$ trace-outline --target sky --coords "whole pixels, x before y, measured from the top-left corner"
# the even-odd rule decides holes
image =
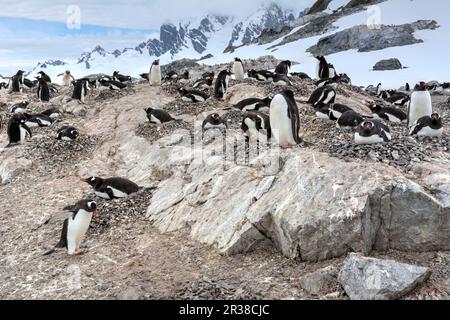
[[[181,20],[186,20],[211,13],[238,16],[244,16],[250,14],[258,7],[270,1],[266,0],[147,0],[11,0],[0,0],[0,75],[7,76],[14,73],[19,68],[27,70],[31,69],[39,62],[43,62],[50,59],[59,59],[70,62],[78,59],[82,52],[91,51],[95,46],[100,45],[107,50],[122,49],[128,47],[134,48],[140,43],[151,38],[159,38],[159,25],[169,22],[175,23]],[[314,0],[279,0],[275,2],[286,8],[294,8],[302,3],[310,3]]]

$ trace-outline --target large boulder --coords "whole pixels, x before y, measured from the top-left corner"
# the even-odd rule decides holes
[[[405,264],[390,260],[382,260],[371,258],[367,258],[356,254],[352,254],[344,261],[339,274],[339,281],[347,294],[352,300],[389,300],[398,299],[407,294],[429,278],[431,273],[428,268]]]
[[[15,152],[14,148],[7,149],[0,150],[0,184],[5,184],[9,183],[22,172],[27,169],[31,167],[33,161],[26,159],[23,155],[22,150]],[[20,147],[15,147],[16,148]]]
[[[388,59],[382,60],[376,63],[373,68],[374,71],[378,71],[395,70],[402,69],[403,66],[402,65],[400,61],[396,58],[391,58],[393,59]]]

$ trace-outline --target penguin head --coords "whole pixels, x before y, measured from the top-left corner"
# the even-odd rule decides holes
[[[77,139],[79,137],[79,133],[77,129],[71,129],[69,132],[69,133],[73,139]]]
[[[154,65],[159,65],[159,61],[161,60],[158,59],[154,61],[153,64]]]
[[[212,119],[216,121],[220,119],[220,118],[219,114],[215,113],[214,112],[211,116]]]
[[[97,203],[95,201],[88,199],[80,202],[80,209],[81,209],[87,212],[93,213],[94,218],[95,217],[98,217],[97,207]]]
[[[415,90],[418,91],[426,91],[428,87],[426,83],[422,81],[423,82],[421,82],[415,86]]]
[[[184,88],[179,88],[179,90],[177,90],[181,93],[179,94],[186,94],[187,90]]]
[[[439,114],[435,113],[434,113],[429,117],[431,118],[431,122],[434,124],[440,124],[441,122],[441,118]]]
[[[375,126],[373,122],[369,121],[363,121],[361,124],[362,131],[365,133],[371,133],[371,132]]]
[[[294,99],[294,92],[291,90],[285,90],[284,89],[283,94],[290,99]]]
[[[115,76],[119,74],[119,71],[114,71],[113,74],[113,76]]]
[[[90,185],[95,188],[96,187],[99,185],[101,185],[103,183],[103,179],[99,177],[88,177],[90,178],[82,179],[80,180],[87,183]]]
[[[377,113],[375,112],[380,112],[382,110],[382,106],[378,104],[374,103],[376,104],[373,104],[373,105],[368,108],[370,108],[372,112]]]
[[[147,114],[149,114],[154,110],[151,108],[148,108],[144,109]]]
[[[267,97],[263,100],[266,105],[270,105],[273,99],[273,96],[271,95]]]

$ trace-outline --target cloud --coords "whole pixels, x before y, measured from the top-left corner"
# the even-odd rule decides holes
[[[13,0],[0,0],[2,11],[0,15],[4,16],[21,17],[51,21],[66,22],[77,18],[77,13],[73,8],[79,8],[81,24],[87,24],[112,27],[142,29],[149,29],[158,28],[162,23],[170,21],[175,22],[181,19],[187,19],[210,13],[244,16],[254,11],[257,7],[269,2],[271,0],[188,0],[99,0],[94,1],[90,0],[62,0],[58,1],[50,0],[23,0],[19,1]],[[315,0],[279,0],[275,2],[286,8],[298,8],[302,9],[312,4]],[[70,7],[74,5],[78,7]]]

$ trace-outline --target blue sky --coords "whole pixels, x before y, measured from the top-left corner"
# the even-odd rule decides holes
[[[159,26],[163,23],[189,19],[210,13],[240,16],[245,16],[253,11],[262,4],[271,0],[112,0],[0,0],[0,74],[10,75],[20,68],[28,70],[34,67],[38,63],[49,59],[76,60],[82,52],[91,50],[99,44],[107,50],[122,49],[128,47],[134,47],[141,42],[158,36]],[[314,0],[279,0],[275,2],[287,8],[297,7],[300,3],[310,3]]]

